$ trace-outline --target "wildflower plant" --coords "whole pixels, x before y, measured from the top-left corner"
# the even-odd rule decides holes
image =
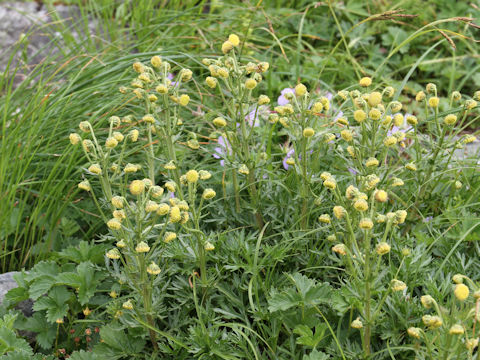
[[[133,63],[133,69],[137,74],[128,87],[120,87],[120,93],[134,95],[131,100],[144,107],[144,113],[139,116],[130,114],[123,117],[111,116],[108,121],[108,132],[96,131],[89,121],[82,121],[78,127],[86,135],[84,140],[78,133],[69,134],[70,142],[74,145],[81,144],[88,163],[85,178],[77,187],[91,195],[109,230],[104,239],[113,245],[106,253],[107,267],[120,286],[113,288],[110,294],[112,298],[123,297],[109,309],[115,318],[130,317],[145,327],[149,334],[152,345],[157,350],[157,319],[160,315],[159,290],[167,281],[162,275],[162,268],[166,262],[165,254],[173,241],[178,241],[179,233],[183,230],[191,241],[183,244],[194,253],[202,281],[200,286],[207,287],[206,252],[213,250],[214,246],[200,228],[201,214],[205,204],[216,196],[216,191],[198,184],[212,177],[208,171],[191,169],[182,174],[181,167],[176,158],[175,141],[181,134],[180,110],[189,104],[190,97],[182,92],[180,86],[191,79],[193,73],[188,69],[179,69],[175,83],[169,78],[170,64],[155,56],[151,58],[151,67],[139,62]],[[134,163],[128,160],[136,153],[141,155]],[[156,144],[166,144],[165,148]]]

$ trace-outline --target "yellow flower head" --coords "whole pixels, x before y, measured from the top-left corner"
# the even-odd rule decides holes
[[[363,212],[367,210],[368,210],[368,204],[366,200],[362,199],[357,199],[354,204],[354,208],[358,211]]]
[[[403,186],[404,184],[403,180],[399,178],[393,178],[391,186],[394,187]]]
[[[238,46],[240,43],[240,38],[235,34],[230,34],[228,38],[228,42],[229,41],[231,42],[233,46]]]
[[[428,83],[426,86],[426,91],[429,93],[435,93],[437,89],[436,85],[432,83]]]
[[[330,177],[325,180],[324,179],[323,185],[327,188],[333,190],[335,189],[337,184],[335,179],[332,177]]]
[[[449,330],[449,334],[454,335],[460,335],[464,334],[464,330],[463,326],[459,324],[454,324]]]
[[[173,223],[179,222],[182,219],[180,209],[178,206],[172,206],[170,210],[170,222]]]
[[[450,126],[455,124],[457,120],[457,116],[453,114],[449,114],[444,118],[444,122],[445,124]]]
[[[397,138],[394,136],[389,136],[385,138],[384,142],[383,142],[385,146],[389,147],[394,145],[397,144]]]
[[[130,183],[129,189],[132,195],[139,195],[143,193],[145,189],[145,183],[141,180],[135,180]]]
[[[168,214],[170,210],[170,206],[169,205],[165,203],[161,203],[158,208],[157,211],[157,215],[163,216]]]
[[[364,77],[360,79],[359,84],[362,87],[367,87],[371,85],[372,83],[372,79],[369,77]]]
[[[376,201],[381,202],[386,202],[388,199],[388,193],[384,190],[376,190],[374,196]]]
[[[190,183],[196,183],[198,181],[199,177],[199,173],[195,170],[190,170],[185,174],[186,176],[186,180]]]
[[[454,293],[456,298],[460,301],[463,301],[467,299],[469,295],[469,288],[464,284],[457,284],[455,287]]]
[[[381,118],[382,114],[380,110],[376,108],[372,108],[369,112],[369,117],[373,120],[379,120]]]
[[[311,108],[314,114],[315,113],[320,113],[323,109],[323,104],[320,102],[315,102],[312,106],[312,108]]]
[[[357,122],[361,123],[362,122],[366,119],[367,116],[364,110],[356,110],[354,113],[354,118]]]
[[[346,244],[337,244],[332,247],[332,251],[339,254],[340,255],[345,256],[347,253],[347,249],[345,245]]]
[[[154,201],[148,200],[145,206],[145,210],[147,213],[152,212],[156,212],[158,209],[160,205]]]
[[[340,132],[341,136],[345,141],[349,142],[353,140],[353,134],[350,130],[346,129],[345,129]]]
[[[117,247],[122,249],[126,247],[127,245],[127,244],[124,239],[122,239],[118,241],[117,240],[116,245]]]
[[[257,85],[257,81],[255,79],[249,78],[251,79],[247,79],[245,83],[245,87],[250,90],[253,90]]]
[[[307,89],[306,86],[301,83],[300,83],[295,86],[295,94],[300,97],[306,94],[307,93]]]
[[[407,215],[407,211],[403,210],[397,210],[395,213],[395,219],[394,219],[397,224],[401,224],[405,222]]]
[[[181,106],[187,106],[190,100],[190,99],[189,95],[185,94],[183,94],[179,97],[179,101],[178,101]]]
[[[234,46],[234,44],[230,41],[226,40],[222,45],[221,49],[224,54],[226,54],[232,50]]]
[[[239,173],[243,175],[247,175],[249,174],[249,170],[247,166],[244,164],[242,164],[238,170]]]
[[[307,138],[313,137],[312,136],[315,134],[315,130],[313,128],[309,127],[308,127],[303,130],[303,136]]]
[[[381,103],[382,99],[382,95],[380,92],[376,91],[371,93],[368,96],[368,104],[372,107],[376,106]]]
[[[176,191],[176,186],[175,182],[171,181],[167,181],[164,186],[165,186],[165,187],[168,191],[172,192],[172,193]]]
[[[110,149],[115,148],[118,144],[118,142],[116,138],[114,137],[110,137],[106,139],[106,141],[105,146]]]
[[[409,163],[405,165],[405,168],[411,171],[416,171],[417,169],[416,165],[413,163]]]
[[[333,211],[334,215],[337,219],[341,219],[346,215],[346,211],[344,207],[342,206],[334,206]]]
[[[418,120],[416,116],[412,115],[408,115],[406,118],[406,120],[409,125],[416,126],[418,124]]]
[[[429,106],[434,108],[438,107],[439,102],[439,98],[435,96],[430,98],[429,98],[428,102]]]

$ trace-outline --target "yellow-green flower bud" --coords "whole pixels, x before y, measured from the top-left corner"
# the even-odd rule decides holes
[[[357,122],[361,123],[362,122],[366,119],[367,116],[364,110],[356,110],[354,113],[354,118]]]
[[[180,96],[178,101],[181,106],[187,106],[190,100],[190,99],[189,95],[185,94],[183,94]]]
[[[233,46],[237,46],[240,44],[240,40],[239,37],[235,34],[230,34],[228,38],[228,40]]]
[[[368,210],[368,204],[366,200],[362,199],[357,199],[354,203],[354,208],[358,211],[363,212],[367,210]]]
[[[432,296],[428,295],[423,295],[420,300],[421,300],[422,305],[427,309],[429,309],[434,305],[435,301]]]
[[[115,260],[119,259],[121,254],[117,248],[114,248],[110,250],[106,253],[107,258],[114,260]]]
[[[323,214],[319,216],[318,221],[322,223],[329,224],[331,223],[331,220],[330,215],[326,214]]]
[[[75,133],[71,133],[69,136],[69,139],[72,145],[76,145],[80,143],[82,140],[79,134]]]
[[[376,253],[381,256],[386,254],[390,252],[391,248],[389,244],[385,242],[380,242],[382,243],[377,244],[376,249]]]
[[[409,163],[405,165],[405,168],[411,171],[416,171],[417,169],[416,165],[413,163]]]
[[[208,200],[214,198],[216,196],[216,192],[212,189],[210,188],[208,188],[204,190],[202,197],[206,200]]]
[[[356,319],[352,321],[351,326],[352,328],[357,329],[361,329],[363,328],[363,324],[359,317],[356,318]]]
[[[142,241],[140,243],[139,242],[135,248],[135,251],[138,253],[145,253],[151,250],[150,249],[150,248],[146,242]]]
[[[393,178],[391,186],[393,187],[402,186],[404,185],[404,183],[402,179],[398,178]]]
[[[461,189],[463,185],[462,182],[461,182],[457,180],[458,181],[455,181],[454,185],[456,189]]]
[[[175,223],[180,221],[181,219],[181,215],[180,208],[177,206],[172,206],[170,210],[170,222]]]
[[[397,224],[401,224],[405,222],[407,214],[407,211],[403,210],[397,210],[395,213],[395,221]]]
[[[419,339],[421,334],[421,329],[415,327],[411,327],[407,329],[407,332],[409,336],[414,338]]]
[[[377,167],[379,165],[379,161],[375,158],[372,157],[367,159],[365,165],[368,167]]]
[[[406,120],[409,125],[415,126],[419,123],[418,122],[417,118],[413,115],[408,115],[406,119]]]
[[[435,84],[431,83],[428,83],[426,86],[426,91],[431,94],[436,93],[437,88]]]
[[[335,179],[332,177],[330,177],[325,180],[324,179],[323,185],[327,188],[333,190],[335,189],[337,184]]]
[[[348,92],[344,90],[342,90],[337,93],[337,94],[342,100],[346,101],[348,98]]]
[[[381,118],[381,114],[382,115],[380,110],[376,108],[372,108],[369,112],[369,117],[373,120],[378,120]]]
[[[116,208],[118,209],[122,209],[124,206],[125,199],[121,196],[113,196],[111,200],[112,205]]]
[[[78,188],[85,191],[91,191],[91,187],[88,181],[89,180],[85,180],[83,181],[78,184]]]
[[[147,213],[156,212],[159,208],[160,205],[154,201],[148,200],[145,206],[145,210]]]
[[[177,238],[177,234],[174,232],[166,232],[164,236],[163,242],[168,243],[172,241]]]
[[[367,218],[364,218],[359,221],[359,227],[364,230],[368,230],[372,229],[373,225],[373,223],[371,219]]]
[[[385,146],[389,147],[394,145],[397,144],[397,138],[394,136],[387,136],[389,137],[385,138],[384,142],[383,142]]]
[[[391,285],[392,291],[398,292],[396,291],[401,291],[405,290],[407,286],[406,285],[404,282],[396,279],[394,279],[391,281]]]
[[[199,175],[197,171],[195,170],[190,170],[185,174],[186,176],[186,180],[190,183],[196,183],[198,181],[199,177]]]
[[[211,178],[211,176],[212,176],[210,172],[205,170],[200,170],[199,173],[200,179],[203,180],[207,180]]]
[[[421,102],[425,100],[426,96],[426,95],[423,91],[419,91],[416,95],[416,97],[415,98],[417,102]]]
[[[215,248],[215,246],[211,243],[207,241],[204,246],[204,249],[207,251],[213,251]]]
[[[121,229],[121,223],[118,219],[114,218],[112,218],[107,222],[107,226],[112,230],[117,230]]]
[[[89,122],[87,121],[84,121],[80,122],[79,126],[80,130],[86,133],[90,132],[91,130],[91,126]]]
[[[100,175],[102,174],[102,170],[99,164],[92,164],[88,169],[89,172],[96,175]]]
[[[342,206],[334,206],[333,210],[334,216],[338,219],[342,219],[346,214],[347,213],[345,208]]]
[[[250,171],[249,171],[248,167],[244,164],[242,164],[238,170],[239,173],[243,175],[248,175]]]
[[[118,142],[114,137],[110,137],[106,139],[106,141],[105,146],[110,149],[111,149],[115,148],[118,144]]]
[[[226,123],[225,119],[221,118],[222,117],[218,117],[213,120],[213,124],[217,127],[225,127],[227,123]]]
[[[152,261],[150,265],[147,268],[147,273],[149,273],[151,275],[156,275],[160,274],[161,270],[159,266],[154,262]]]
[[[449,334],[454,335],[460,335],[464,334],[464,330],[463,326],[459,324],[456,324],[452,326],[451,327],[449,330]]]
[[[268,96],[264,95],[260,95],[258,101],[258,105],[265,105],[270,103],[270,98]]]
[[[121,249],[125,248],[127,245],[127,244],[124,239],[122,239],[116,242],[116,246]]]
[[[336,136],[334,134],[330,133],[326,133],[324,136],[324,142],[327,143],[328,143],[335,140],[336,138]]]

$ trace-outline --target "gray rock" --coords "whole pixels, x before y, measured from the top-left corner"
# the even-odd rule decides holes
[[[0,274],[0,304],[4,302],[3,301],[7,292],[13,288],[15,288],[18,286],[16,282],[13,277],[13,275],[17,274],[19,272],[7,272],[9,273]]]
[[[13,276],[19,272],[7,272],[9,273],[0,274],[0,305],[2,304],[6,294],[10,290],[18,286],[16,282],[13,277]],[[16,308],[21,311],[22,311],[25,316],[31,316],[33,313],[32,305],[33,307],[33,301],[29,299],[21,302],[17,304]]]

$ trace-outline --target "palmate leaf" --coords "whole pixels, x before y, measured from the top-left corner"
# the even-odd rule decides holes
[[[49,323],[46,318],[44,311],[34,313],[32,317],[27,318],[27,319],[20,329],[25,330],[31,331],[37,334],[36,339],[37,344],[44,349],[50,349],[56,336],[56,324]]]
[[[99,360],[100,358],[96,353],[89,351],[87,352],[83,350],[79,350],[81,351],[76,351],[71,354],[69,358],[71,360]]]
[[[58,319],[63,319],[67,314],[69,307],[67,303],[71,296],[72,295],[65,286],[56,286],[45,296],[37,300],[33,306],[34,311],[39,311],[46,310],[47,318],[48,321],[54,323]]]
[[[56,283],[56,277],[59,272],[59,268],[58,265],[51,261],[47,262],[43,261],[34,266],[29,273],[25,275],[25,280],[30,283],[29,286],[29,295],[31,299],[36,300],[49,291],[52,286]]]
[[[328,303],[332,290],[328,283],[317,284],[316,281],[298,273],[292,275],[288,275],[294,286],[291,287],[279,293],[272,288],[271,297],[268,302],[270,312],[279,311],[284,311],[292,307],[301,306],[316,305],[322,303]]]
[[[303,360],[326,360],[330,359],[330,356],[320,351],[314,349],[310,354],[306,355],[303,356]]]
[[[106,325],[100,331],[100,335],[103,342],[95,346],[94,351],[97,354],[102,358],[116,359],[124,357],[127,355],[135,355],[142,351],[145,345],[145,340],[127,335],[122,328],[114,325]]]
[[[33,353],[31,348],[26,340],[17,337],[14,331],[9,329],[6,327],[0,327],[0,355],[3,355],[9,352],[14,352],[14,351],[28,355],[30,355]]]

